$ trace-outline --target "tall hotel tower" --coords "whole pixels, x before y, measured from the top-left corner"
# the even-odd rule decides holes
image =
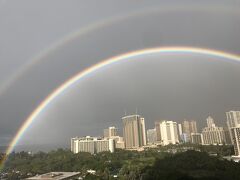
[[[191,133],[197,133],[197,126],[196,121],[193,120],[191,121],[184,120],[182,123],[182,135],[179,136],[182,136],[182,140],[185,142],[189,142],[191,139]]]
[[[157,137],[157,141],[163,145],[174,144],[179,143],[178,135],[177,124],[176,122],[164,120],[162,121],[156,121],[155,124]]]
[[[145,145],[146,145],[146,140],[145,123],[144,118],[139,115],[131,115],[123,117],[122,116],[123,126],[123,134],[125,142],[125,145],[126,149],[137,149]]]
[[[226,112],[227,120],[227,125],[230,133],[230,137],[232,142],[234,146],[235,155],[238,156],[240,156],[240,111],[228,111],[230,112]]]

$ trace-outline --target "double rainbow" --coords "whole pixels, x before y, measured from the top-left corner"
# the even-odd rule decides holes
[[[15,136],[9,145],[8,150],[7,148],[6,153],[7,155],[11,153],[18,142],[28,128],[34,121],[38,116],[47,106],[51,102],[58,97],[66,90],[86,76],[100,69],[115,63],[117,62],[131,60],[135,60],[138,58],[132,58],[134,57],[151,54],[162,53],[182,53],[206,55],[214,57],[223,58],[228,60],[239,61],[240,61],[240,56],[238,55],[228,53],[221,51],[201,48],[187,47],[158,47],[156,48],[151,48],[134,51],[112,57],[108,59],[106,59],[82,71],[75,75],[53,91],[52,93],[47,96],[29,116],[24,122],[22,126],[20,127]],[[1,164],[3,167],[3,165],[6,160],[7,156],[3,159],[3,160]]]

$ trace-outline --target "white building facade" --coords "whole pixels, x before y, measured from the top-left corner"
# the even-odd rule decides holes
[[[202,132],[203,140],[203,144],[208,145],[227,144],[225,143],[227,143],[225,135],[225,131],[223,127],[217,127],[214,122],[213,118],[209,116],[206,120],[207,122],[207,127],[203,128]]]
[[[178,132],[177,128],[177,124],[176,122],[164,120],[164,121],[155,122],[155,125],[158,124],[159,129],[155,129],[160,132],[157,132],[157,134],[159,134],[160,141],[162,145],[174,144],[179,143]]]
[[[114,152],[115,150],[115,143],[113,139],[104,139],[91,137],[89,136],[85,136],[87,137],[77,138],[72,138],[71,141],[71,151],[74,153],[84,152],[88,152],[92,154],[95,154],[100,152],[107,151]]]
[[[228,127],[231,140],[231,141],[234,146],[235,155],[238,156],[240,156],[240,111],[228,111],[230,112],[226,112],[227,120],[227,125]]]
[[[111,136],[111,139],[113,139],[115,143],[115,148],[120,149],[125,149],[125,144],[123,138],[124,137],[118,136]]]

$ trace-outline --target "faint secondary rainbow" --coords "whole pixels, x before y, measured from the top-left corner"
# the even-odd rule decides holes
[[[196,6],[190,8],[190,9],[181,3],[173,7],[172,5],[166,5],[160,8],[158,7],[151,7],[151,8],[138,11],[134,11],[128,14],[119,15],[106,19],[98,20],[100,21],[85,26],[77,30],[72,32],[61,39],[59,41],[55,42],[45,49],[41,50],[38,54],[31,58],[18,70],[7,79],[0,85],[0,98],[16,81],[30,69],[39,63],[46,57],[51,53],[53,53],[58,50],[58,48],[62,47],[66,44],[78,38],[81,38],[102,28],[107,27],[111,25],[120,23],[122,21],[140,16],[143,16],[148,14],[165,13],[170,13],[180,11],[184,12],[188,11],[197,12],[203,12],[212,13],[216,10],[223,13],[229,13],[233,14],[234,13],[239,14],[239,9],[237,8],[233,9],[232,7],[230,10],[224,6],[216,6],[216,4],[212,5],[204,6],[198,6],[201,4],[196,4]]]
[[[6,153],[7,155],[11,153],[16,145],[27,129],[34,121],[38,116],[47,106],[50,103],[59,96],[67,89],[71,87],[74,84],[86,76],[100,69],[117,62],[123,61],[134,60],[138,60],[136,59],[131,59],[134,57],[151,54],[162,53],[179,53],[196,54],[212,56],[240,62],[240,56],[238,55],[225,52],[216,50],[200,48],[190,47],[158,47],[156,48],[151,48],[134,51],[119,55],[106,59],[86,69],[75,75],[53,91],[53,92],[46,97],[29,116],[24,122],[9,145],[8,150],[7,148]],[[5,157],[2,164],[3,164],[6,159]]]

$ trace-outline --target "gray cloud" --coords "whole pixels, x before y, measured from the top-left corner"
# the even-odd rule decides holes
[[[36,120],[36,121],[25,135],[25,142],[35,142],[48,143],[56,141],[60,143],[68,142],[69,138],[74,136],[95,135],[102,135],[102,131],[104,127],[115,125],[119,128],[120,134],[122,126],[121,118],[124,114],[125,109],[130,114],[135,113],[136,106],[139,113],[145,116],[147,128],[154,127],[154,121],[161,119],[169,119],[181,122],[184,118],[197,120],[199,129],[206,125],[205,120],[208,115],[212,115],[216,120],[219,125],[225,125],[225,112],[231,109],[239,108],[239,102],[238,93],[240,89],[240,84],[231,82],[238,82],[239,70],[240,66],[233,63],[209,57],[192,55],[171,55],[160,55],[148,57],[142,57],[135,61],[131,61],[107,67],[86,77],[65,93],[50,105]],[[45,130],[43,135],[41,130]]]

